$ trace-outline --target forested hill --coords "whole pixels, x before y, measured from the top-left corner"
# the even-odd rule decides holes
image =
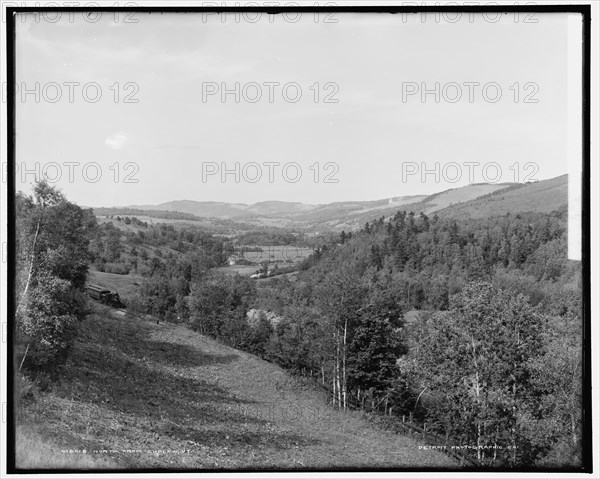
[[[576,287],[580,264],[567,260],[567,210],[563,209],[549,213],[509,213],[499,216],[457,219],[436,213],[432,216],[401,211],[389,220],[380,219],[365,225],[360,231],[350,235],[342,232],[337,244],[326,246],[306,262],[305,268],[310,266],[311,283],[334,270],[351,265],[358,275],[372,275],[377,278],[386,278],[403,291],[402,300],[406,306],[418,309],[426,308],[438,310],[447,308],[449,296],[460,291],[467,282],[475,280],[486,280],[533,297],[537,303],[543,299],[549,302],[560,301],[554,289]]]
[[[342,407],[369,394],[392,405],[400,414],[413,414],[427,423],[430,430],[464,444],[502,444],[503,451],[478,452],[476,457],[493,465],[531,465],[572,466],[578,463],[581,443],[581,263],[567,259],[567,213],[564,209],[549,213],[525,213],[473,219],[399,212],[389,220],[381,219],[364,225],[360,232],[342,233],[337,242],[321,248],[305,262],[305,269],[293,284],[282,279],[258,290],[258,306],[281,316],[274,340],[268,341],[264,354],[287,367],[319,371],[333,384],[335,402]],[[417,320],[407,324],[404,318],[408,310],[418,310]]]

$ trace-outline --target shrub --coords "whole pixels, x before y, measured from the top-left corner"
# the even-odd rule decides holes
[[[37,284],[28,293],[25,306],[20,314],[19,326],[21,331],[28,343],[28,347],[25,362],[28,368],[36,370],[50,370],[64,362],[75,337],[78,318],[83,315],[85,308],[85,299],[82,293],[72,287],[70,282],[48,274],[42,274],[37,279]]]

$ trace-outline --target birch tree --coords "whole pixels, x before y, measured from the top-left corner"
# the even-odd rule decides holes
[[[341,409],[346,409],[348,405],[348,358],[349,344],[367,291],[365,286],[361,284],[360,278],[349,268],[343,268],[328,275],[315,290],[315,296],[316,304],[324,316],[324,320],[328,325],[328,331],[331,336],[333,349],[331,353],[332,363],[332,403]]]
[[[469,284],[461,293],[453,297],[448,312],[434,314],[416,328],[419,346],[413,352],[413,373],[418,379],[418,388],[428,388],[429,393],[425,397],[428,419],[438,430],[448,433],[458,441],[477,447],[478,459],[490,460],[497,445],[502,447],[500,455],[496,454],[497,459],[509,464],[529,463],[537,453],[523,428],[523,419],[536,404],[537,399],[532,395],[533,387],[531,361],[541,354],[541,332],[544,319],[537,309],[530,306],[522,295],[515,296],[502,290],[496,290],[488,283]]]
[[[19,369],[25,364],[30,368],[50,370],[63,362],[76,334],[76,324],[84,315],[84,299],[82,290],[87,274],[89,235],[96,225],[93,215],[67,200],[61,192],[42,181],[35,185],[33,197],[19,193],[16,197],[16,214],[17,218],[16,239],[16,300],[17,349],[22,351]]]

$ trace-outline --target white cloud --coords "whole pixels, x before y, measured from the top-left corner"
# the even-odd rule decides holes
[[[117,150],[124,148],[127,144],[128,140],[126,135],[122,133],[118,133],[110,136],[105,140],[105,143],[109,148]]]

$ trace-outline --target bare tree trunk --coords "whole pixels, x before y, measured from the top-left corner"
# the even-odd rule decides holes
[[[477,459],[480,460],[481,460],[481,451],[480,447],[481,443],[481,424],[479,420],[477,423]]]
[[[513,464],[516,463],[516,418],[517,414],[516,409],[516,380],[513,384],[513,420],[514,428],[513,426],[512,430],[513,438],[512,436],[513,447]]]
[[[335,350],[334,373],[333,377],[334,387],[334,403],[337,407],[339,409],[341,405],[340,376],[340,356],[339,329],[336,327],[334,334],[335,346]]]
[[[343,407],[345,411],[347,407],[347,373],[346,368],[347,346],[347,325],[348,321],[345,318],[344,325],[343,345],[342,354],[342,385],[343,403]]]
[[[340,408],[342,403],[341,389],[340,366],[340,352],[339,335],[339,331],[337,335],[336,348],[336,371],[337,393],[337,400],[338,408]]]
[[[475,369],[475,386],[474,384],[476,402],[478,405],[481,403],[480,394],[480,385],[479,370],[477,361],[476,348],[474,339],[471,335],[472,356]],[[481,424],[480,420],[477,420],[477,459],[480,460],[481,458],[481,450],[479,446],[481,445],[482,434],[481,429]]]
[[[25,299],[27,295],[28,289],[32,278],[35,256],[35,250],[37,239],[39,233],[41,218],[40,218],[37,223],[34,237],[32,245],[32,249],[28,275],[24,290],[21,297],[16,310],[18,312],[22,306]]]
[[[16,309],[17,314],[23,305],[26,298],[33,274],[34,263],[35,259],[35,250],[40,228],[41,216],[37,223],[33,241],[30,261],[27,279],[24,289]],[[27,355],[31,343],[28,343],[23,357],[20,364],[19,369],[19,373],[21,370]]]
[[[337,398],[336,391],[336,366],[335,362],[333,367],[332,382],[332,403],[335,407],[336,401],[336,396]]]
[[[418,396],[415,402],[413,409],[416,410],[418,403],[419,400],[422,395],[428,387],[429,386],[425,386],[425,387]]]
[[[18,370],[20,372],[23,365],[28,352],[29,346],[30,348],[30,343],[28,343],[23,357]]]

